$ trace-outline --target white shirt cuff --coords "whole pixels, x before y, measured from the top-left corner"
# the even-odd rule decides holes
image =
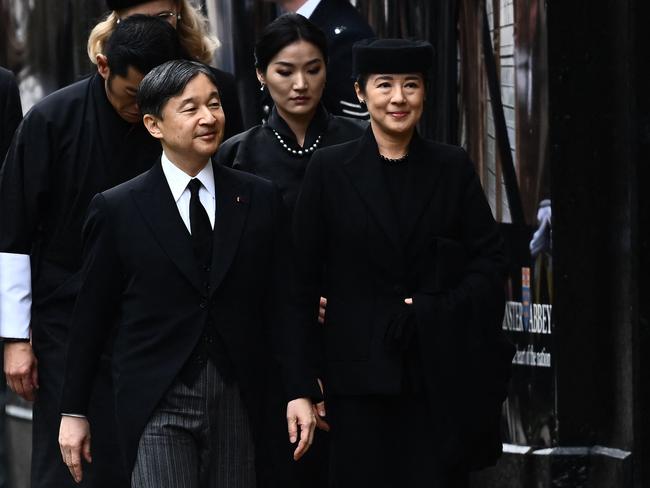
[[[72,413],[61,413],[61,416],[64,416],[78,418],[84,418],[85,420],[86,416],[85,415]]]
[[[0,337],[15,338],[30,338],[31,307],[32,303],[31,286],[31,271],[30,256],[23,254],[4,253],[0,252]]]

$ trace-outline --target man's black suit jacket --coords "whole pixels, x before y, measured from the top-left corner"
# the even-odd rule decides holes
[[[493,463],[501,452],[499,425],[501,404],[505,397],[513,349],[500,332],[504,308],[504,257],[501,237],[472,164],[463,149],[421,139],[416,133],[409,147],[407,184],[403,196],[407,219],[401,223],[391,203],[391,196],[371,127],[362,138],[316,151],[307,169],[293,218],[295,244],[310,303],[317,301],[320,293],[328,299],[324,330],[324,388],[327,395],[397,395],[402,391],[403,365],[401,356],[388,350],[387,336],[403,314],[413,313],[424,384],[429,398],[437,445],[449,463],[475,467]],[[403,302],[406,297],[413,297],[412,309]]]
[[[210,290],[207,294],[192,253],[191,237],[181,218],[159,162],[151,170],[136,178],[96,196],[91,203],[84,229],[84,261],[81,286],[71,326],[61,412],[85,414],[96,364],[113,325],[117,324],[113,353],[113,362],[117,417],[128,469],[132,469],[141,432],[156,405],[176,378],[200,339],[206,322],[215,324],[234,366],[235,374],[255,429],[267,381],[265,374],[273,351],[282,362],[287,398],[318,397],[319,393],[315,380],[298,357],[302,350],[290,348],[301,344],[298,323],[291,315],[292,278],[281,200],[275,188],[267,180],[214,164],[216,195],[216,213],[213,262],[210,271]]]

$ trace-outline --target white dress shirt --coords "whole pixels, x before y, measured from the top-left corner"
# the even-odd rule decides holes
[[[295,12],[301,15],[308,19],[310,18],[314,11],[318,6],[321,0],[308,0]]]
[[[163,152],[161,159],[162,169],[181,217],[189,232],[191,233],[190,218],[190,211],[189,207],[191,195],[187,185],[193,178],[171,162]],[[213,169],[212,165],[208,160],[208,163],[194,178],[201,180],[202,186],[199,190],[199,198],[209,217],[212,228],[214,228],[216,203],[215,198],[215,189]]]
[[[32,298],[31,291],[31,261],[29,255],[8,253],[0,253],[0,336],[8,338],[19,338],[26,339],[30,337],[30,327]]]

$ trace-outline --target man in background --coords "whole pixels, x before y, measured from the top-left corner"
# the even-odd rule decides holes
[[[79,286],[81,257],[81,227],[90,199],[97,193],[131,178],[148,169],[160,155],[160,146],[150,137],[142,124],[135,96],[140,80],[155,66],[182,55],[176,32],[170,24],[154,17],[134,16],[120,22],[102,54],[97,54],[97,73],[51,94],[33,107],[19,126],[0,173],[0,335],[4,340],[4,368],[9,387],[26,400],[33,401],[33,445],[31,483],[32,488],[57,488],[77,486],[62,463],[58,444],[59,406],[69,322]],[[121,468],[116,447],[111,383],[106,354],[94,384],[89,416],[93,419],[95,447],[92,474],[84,486],[120,488],[131,484]]]
[[[358,40],[374,37],[375,33],[356,8],[347,0],[274,0],[282,10],[297,13],[307,18],[320,28],[327,36],[329,56],[327,70],[327,81],[322,100],[328,111],[333,114],[368,120],[368,112],[359,102],[353,88],[352,71],[352,45]]]
[[[0,168],[1,168],[7,151],[13,137],[15,131],[22,119],[22,110],[19,91],[16,81],[12,72],[4,68],[0,67]],[[6,384],[4,381],[0,387],[0,488],[7,486],[7,478],[8,474],[6,461],[7,459],[5,426]]]

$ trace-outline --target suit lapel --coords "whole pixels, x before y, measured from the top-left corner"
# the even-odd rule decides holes
[[[193,252],[190,235],[181,217],[166,180],[159,161],[145,176],[142,187],[131,192],[139,210],[145,219],[156,239],[161,247],[188,281],[200,291],[203,290]]]
[[[410,165],[407,182],[405,199],[406,198],[407,219],[406,226],[406,243],[409,243],[419,223],[429,206],[434,194],[439,180],[438,175],[440,169],[440,165],[431,151],[427,151],[426,144],[416,132],[409,148],[409,159],[408,164]]]
[[[370,128],[368,128],[364,136],[360,139],[356,151],[344,165],[345,170],[350,178],[351,182],[388,238],[398,252],[402,253],[403,247],[400,238],[396,212],[391,205],[391,201],[378,153],[377,146]]]
[[[250,197],[250,189],[248,185],[243,184],[234,177],[231,171],[217,164],[213,164],[215,178],[216,198],[216,212],[212,263],[210,275],[211,294],[218,288],[228,270],[236,252],[243,228],[248,214]]]

